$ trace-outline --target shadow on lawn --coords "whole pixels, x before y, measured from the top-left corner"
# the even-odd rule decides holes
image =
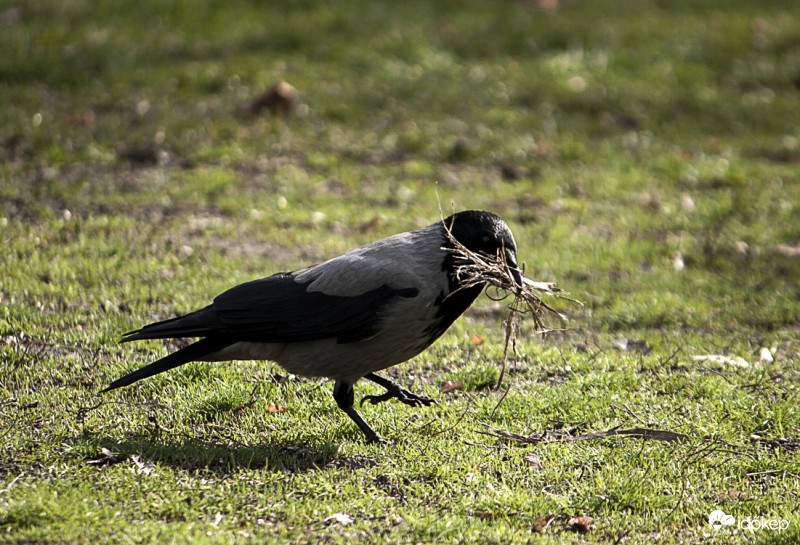
[[[75,441],[83,452],[87,453],[86,464],[100,466],[122,463],[133,464],[138,472],[148,472],[158,465],[165,465],[188,471],[205,470],[221,473],[234,473],[243,469],[266,469],[276,471],[303,472],[333,467],[353,467],[375,465],[375,460],[357,460],[337,457],[338,446],[328,443],[312,445],[261,444],[257,445],[231,444],[206,439],[162,434],[158,436],[134,437],[120,441],[112,438],[84,436]]]

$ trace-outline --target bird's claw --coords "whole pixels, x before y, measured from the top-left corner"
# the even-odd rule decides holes
[[[424,406],[429,406],[436,403],[433,399],[415,394],[399,387],[397,388],[388,388],[384,394],[378,395],[368,395],[363,397],[361,401],[362,406],[366,401],[374,405],[395,398],[405,404],[413,407]]]
[[[392,446],[392,443],[388,441],[382,437],[376,434],[376,435],[367,437],[367,443],[382,446]]]

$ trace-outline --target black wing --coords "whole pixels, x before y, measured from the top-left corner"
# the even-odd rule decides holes
[[[211,336],[231,342],[243,341],[258,342],[298,342],[337,337],[339,343],[355,342],[370,337],[379,331],[382,308],[399,298],[410,298],[419,295],[416,288],[393,289],[385,285],[373,290],[354,296],[329,295],[321,292],[308,292],[308,283],[297,283],[289,273],[279,273],[272,276],[239,285],[218,296],[210,306],[185,316],[149,325],[126,335],[123,341],[157,338]]]

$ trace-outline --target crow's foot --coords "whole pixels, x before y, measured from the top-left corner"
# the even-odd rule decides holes
[[[408,391],[396,384],[387,387],[387,391],[383,394],[379,395],[372,395],[364,396],[361,401],[362,407],[365,401],[374,405],[395,398],[405,404],[413,407],[424,406],[429,406],[435,403],[435,400]]]

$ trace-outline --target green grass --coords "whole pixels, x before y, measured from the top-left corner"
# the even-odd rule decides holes
[[[721,543],[796,543],[800,538],[800,259],[780,250],[800,244],[800,12],[792,1],[566,2],[550,13],[521,2],[187,2],[70,2],[0,3],[0,443],[0,543]],[[493,390],[502,357],[503,314],[485,297],[429,351],[389,372],[406,387],[439,400],[434,408],[414,409],[395,403],[364,407],[365,416],[394,446],[367,446],[356,428],[334,405],[328,384],[290,376],[271,363],[191,364],[106,396],[96,394],[114,378],[175,348],[158,342],[118,345],[121,332],[196,308],[235,283],[316,262],[385,235],[426,225],[439,218],[438,193],[443,209],[484,208],[500,214],[512,226],[529,278],[557,281],[586,306],[557,305],[570,316],[569,329],[540,338],[525,324],[501,390]],[[242,118],[238,108],[281,78],[295,86],[303,98],[294,116]],[[569,442],[551,439],[615,428],[654,427],[688,435],[684,443],[624,438]],[[789,520],[788,531],[712,529],[706,519],[715,508],[736,516]],[[490,435],[485,427],[552,440],[528,446]],[[742,357],[748,367],[694,359],[699,355]],[[584,514],[595,526],[584,534],[568,521]],[[447,381],[463,383],[462,389],[442,392]],[[353,523],[325,520],[344,512]],[[359,395],[378,391],[370,385],[358,385]]]

